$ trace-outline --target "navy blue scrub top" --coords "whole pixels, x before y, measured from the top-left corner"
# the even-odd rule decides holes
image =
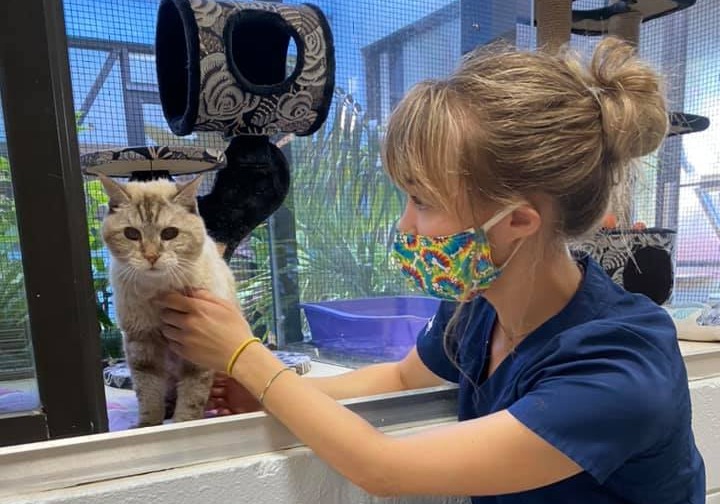
[[[459,420],[472,419],[507,409],[516,419],[578,464],[584,471],[561,482],[530,491],[500,496],[472,498],[473,504],[560,503],[593,504],[597,503],[700,504],[705,502],[705,468],[691,429],[691,406],[686,369],[679,349],[674,324],[665,311],[646,297],[628,293],[614,283],[594,260],[587,258],[579,260],[586,274],[579,290],[563,310],[525,338],[488,379],[489,342],[496,315],[491,305],[481,297],[465,305],[456,326],[463,330],[461,338],[450,339],[450,349],[458,366],[447,356],[443,344],[445,328],[456,307],[456,303],[444,302],[418,338],[417,349],[424,364],[440,377],[459,384]]]

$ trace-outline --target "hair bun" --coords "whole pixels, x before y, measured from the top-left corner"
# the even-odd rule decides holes
[[[649,154],[660,146],[667,133],[669,125],[668,114],[660,77],[652,68],[637,57],[635,47],[617,38],[609,37],[600,42],[594,52],[590,66],[587,84],[590,92],[594,94],[600,103],[606,154],[614,161],[623,164],[631,159]]]

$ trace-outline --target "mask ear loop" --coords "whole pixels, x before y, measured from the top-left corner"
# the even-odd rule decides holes
[[[496,214],[487,221],[481,226],[481,230],[487,233],[493,227],[503,219],[509,215],[522,205],[518,203],[507,208]]]
[[[484,234],[489,248],[489,238],[487,235],[490,229],[521,206],[521,202],[513,205],[498,213],[488,220],[481,228]],[[515,256],[525,241],[523,238],[503,264],[499,266],[495,266],[498,270],[503,270]],[[491,264],[496,265],[492,257],[492,253],[490,250],[490,260]]]

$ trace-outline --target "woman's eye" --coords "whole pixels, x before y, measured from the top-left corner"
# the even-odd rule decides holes
[[[163,229],[161,232],[161,239],[166,241],[171,240],[177,237],[179,233],[179,232],[178,228],[174,227],[170,227]]]
[[[429,208],[429,206],[424,203],[418,198],[412,195],[411,200],[412,201],[414,206],[419,210],[425,210]]]
[[[141,238],[141,234],[139,230],[135,228],[131,227],[127,227],[125,228],[124,229],[124,236],[128,239],[134,241],[139,241]]]

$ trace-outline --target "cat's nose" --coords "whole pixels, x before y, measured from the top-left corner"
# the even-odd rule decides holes
[[[159,254],[155,253],[152,253],[148,254],[144,254],[145,259],[152,265],[156,263],[159,258]]]

